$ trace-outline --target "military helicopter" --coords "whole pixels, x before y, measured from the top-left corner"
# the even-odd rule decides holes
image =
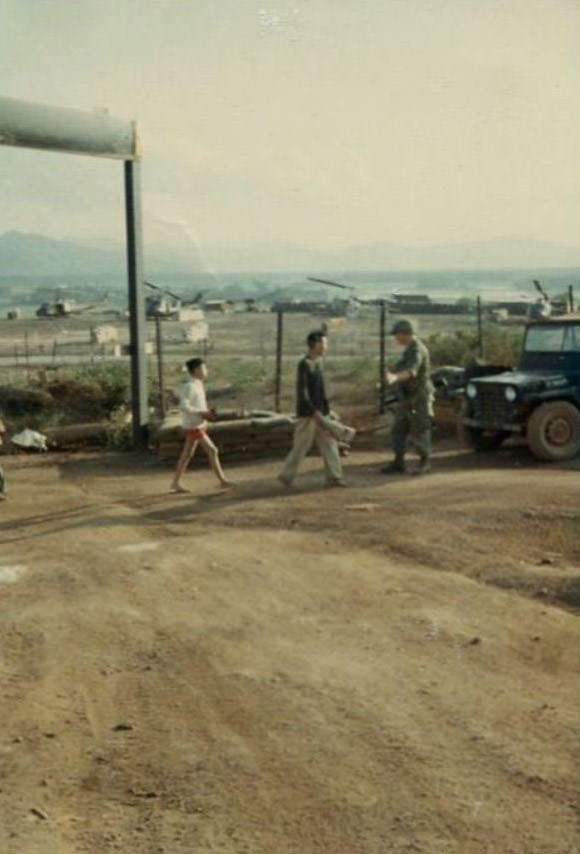
[[[195,297],[189,300],[185,300],[168,289],[159,286],[145,280],[144,284],[149,288],[156,292],[146,297],[146,317],[149,319],[161,318],[162,319],[173,319],[178,318],[181,308],[188,305],[195,305],[199,303],[203,295],[203,291],[199,292]]]
[[[349,317],[356,316],[361,306],[376,305],[384,305],[390,308],[395,302],[396,297],[360,297],[355,295],[356,287],[352,285],[348,285],[333,280],[314,277],[308,277],[308,281],[310,281],[350,291],[348,297],[344,299],[336,299],[329,302],[329,308],[332,313]]]
[[[94,305],[77,306],[73,299],[56,298],[55,300],[43,302],[35,312],[36,316],[43,319],[50,318],[63,318],[73,316],[77,316],[86,312],[95,309]]]
[[[287,299],[281,298],[272,304],[272,311],[295,312],[301,312],[312,313],[320,316],[353,318],[364,301],[350,293],[345,298],[338,297],[334,299]],[[354,286],[347,285],[327,279],[308,277],[307,281],[337,288],[351,292],[355,290]],[[281,289],[286,291],[288,288]]]
[[[567,307],[565,295],[562,297],[550,298],[537,279],[532,281],[540,296],[535,303],[530,306],[528,312],[529,319],[543,319],[555,315],[561,315],[566,313]]]

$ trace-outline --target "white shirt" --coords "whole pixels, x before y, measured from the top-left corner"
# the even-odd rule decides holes
[[[179,395],[180,401],[179,408],[181,413],[182,425],[183,429],[194,429],[205,425],[205,420],[202,414],[208,410],[204,385],[201,379],[192,378],[182,384],[179,390]]]

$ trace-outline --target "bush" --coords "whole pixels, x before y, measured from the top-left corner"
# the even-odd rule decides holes
[[[69,420],[100,420],[108,417],[121,407],[128,405],[130,400],[129,375],[127,365],[114,365],[93,367],[84,366],[73,373],[67,378],[58,380],[49,384],[47,389],[56,404]]]
[[[475,361],[477,357],[478,345],[477,333],[470,330],[459,330],[452,334],[442,333],[436,333],[428,337],[425,342],[430,352],[432,367],[448,365],[466,366]],[[517,364],[521,355],[522,341],[521,331],[510,330],[495,326],[487,326],[483,332],[484,359],[485,363],[510,366]]]
[[[132,430],[132,423],[129,410],[123,406],[111,414],[109,424],[107,427],[107,446],[116,450],[131,450],[133,441]]]
[[[121,406],[128,405],[130,401],[130,373],[128,364],[116,363],[106,365],[92,366],[84,366],[77,371],[76,376],[79,382],[98,387],[101,391],[104,406],[108,415]]]

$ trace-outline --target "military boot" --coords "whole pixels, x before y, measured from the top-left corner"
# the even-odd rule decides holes
[[[421,455],[417,467],[413,470],[412,474],[416,476],[424,475],[430,473],[431,469],[430,458],[428,455]]]
[[[379,470],[381,474],[397,474],[406,472],[406,467],[404,457],[405,456],[401,454],[397,454],[394,459],[387,465],[383,467]]]

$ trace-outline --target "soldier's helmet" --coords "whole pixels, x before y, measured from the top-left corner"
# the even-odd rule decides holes
[[[405,334],[414,334],[415,330],[413,325],[411,321],[406,319],[401,319],[396,321],[391,330],[391,335],[395,335],[400,333]]]

